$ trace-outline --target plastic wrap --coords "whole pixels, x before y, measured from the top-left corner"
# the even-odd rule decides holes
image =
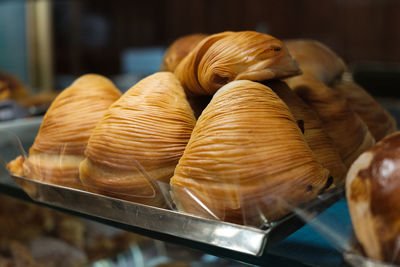
[[[331,212],[315,218],[313,214],[301,208],[294,209],[295,213],[302,218],[332,246],[342,255],[343,261],[352,266],[399,266],[399,231],[398,224],[399,218],[398,205],[399,187],[398,177],[399,147],[400,133],[397,132],[387,136],[370,149],[359,156],[349,170],[346,179],[346,199],[342,201],[342,205]]]

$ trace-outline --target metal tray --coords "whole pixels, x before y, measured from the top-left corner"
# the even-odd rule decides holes
[[[105,196],[75,189],[44,183],[22,177],[12,175],[13,179],[29,196],[34,201],[94,220],[161,240],[179,244],[211,254],[218,256],[225,257],[252,264],[264,264],[269,261],[267,251],[270,246],[282,240],[305,224],[297,214],[290,214],[283,219],[274,223],[268,229],[260,229],[214,220],[198,217],[170,210],[148,206]],[[307,213],[315,216],[333,204],[343,196],[343,190],[335,189],[320,195],[314,200],[306,204],[302,209],[307,209]]]

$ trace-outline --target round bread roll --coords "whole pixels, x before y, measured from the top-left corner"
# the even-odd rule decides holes
[[[386,137],[372,148],[363,154],[354,162],[349,171],[346,180],[346,196],[353,225],[356,236],[367,256],[374,259],[391,263],[400,264],[399,242],[400,238],[400,131]]]

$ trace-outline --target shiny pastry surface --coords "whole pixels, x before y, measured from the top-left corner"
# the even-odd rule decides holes
[[[398,241],[400,237],[400,170],[400,133],[397,132],[386,137],[371,149],[361,155],[354,163],[348,172],[346,183],[346,194],[354,230],[358,240],[361,244],[367,256],[377,260],[391,263],[400,264],[399,244]]]
[[[301,39],[285,40],[284,43],[287,47],[291,55],[295,58],[299,65],[299,66],[303,73],[313,76],[325,84],[330,85],[335,79],[340,78],[341,74],[346,70],[346,66],[343,60],[339,57],[327,46],[315,40]]]
[[[332,140],[334,144],[337,148],[344,163],[349,167],[360,154],[374,145],[375,141],[367,126],[361,118],[356,113],[352,111],[347,102],[345,97],[339,92],[331,88],[312,76],[304,74],[298,77],[294,77],[286,80],[287,84],[310,106],[316,111],[321,121],[324,130]]]
[[[308,146],[296,121],[285,104],[270,88],[258,83],[243,80],[232,82],[220,89],[198,119],[189,142],[171,180],[171,185],[173,196],[179,210],[201,216],[248,225],[259,226],[263,223],[263,218],[273,221],[287,214],[292,207],[313,198],[330,183],[328,170],[321,166]]]
[[[92,131],[95,126],[109,106],[119,98],[121,94],[110,80],[100,75],[92,74],[86,74],[79,78],[56,97],[44,117],[37,136],[32,146],[29,151],[29,157],[23,162],[23,174],[27,177],[51,183],[78,188],[81,188],[79,177],[79,164],[84,158],[83,154]]]
[[[188,95],[213,95],[219,88],[233,80],[248,80],[261,81],[286,77],[299,74],[298,66],[289,53],[283,42],[269,35],[251,31],[245,31],[241,32],[224,32],[208,36],[199,43],[180,63],[174,72],[183,85]]]
[[[378,141],[397,130],[397,124],[395,119],[390,115],[388,111],[383,108],[367,91],[359,85],[352,81],[340,80],[332,86],[334,89],[339,91],[346,99],[350,108],[359,115],[362,119],[367,125],[374,138]]]
[[[97,125],[92,134],[85,152],[86,158],[80,166],[80,177],[87,190],[152,205],[159,206],[163,201],[162,196],[158,191],[157,182],[168,183],[191,135],[195,122],[193,112],[187,100],[183,88],[172,72],[160,72],[147,77],[132,87],[116,102],[108,110]]]
[[[317,113],[308,105],[294,92],[290,88],[287,84],[281,81],[273,81],[266,83],[285,103],[289,108],[291,112],[302,129],[306,140],[311,149],[315,155],[317,160],[326,168],[329,170],[331,175],[334,179],[334,184],[337,185],[343,184],[347,168],[344,164],[339,154],[339,153],[332,140],[325,131],[321,121]]]
[[[396,123],[393,117],[375,100],[362,87],[358,85],[351,79],[351,75],[345,73],[346,67],[343,60],[337,55],[327,46],[315,40],[297,39],[284,41],[292,55],[298,63],[303,75],[292,78],[296,81],[301,80],[303,76],[306,79],[312,77],[317,80],[341,94],[347,102],[348,107],[358,115],[367,125],[369,130],[376,140],[380,140],[385,136],[393,132],[397,129]]]

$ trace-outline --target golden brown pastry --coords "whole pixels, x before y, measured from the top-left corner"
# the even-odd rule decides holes
[[[6,166],[9,172],[14,175],[20,176],[24,176],[23,163],[24,165],[24,156],[20,155],[22,156],[17,156],[14,160],[10,161]]]
[[[28,91],[26,89],[24,85],[16,76],[4,73],[5,72],[0,71],[0,99],[6,99],[1,97],[2,93],[3,91],[3,93],[8,91],[8,97],[15,100],[19,100],[24,97],[28,95]],[[5,96],[4,94],[3,97]]]
[[[314,153],[317,159],[323,166],[329,170],[330,174],[334,179],[334,184],[339,185],[343,183],[347,169],[342,160],[337,150],[332,141],[325,132],[318,116],[312,108],[308,105],[282,81],[273,81],[266,84],[268,86],[283,100],[290,110],[300,127],[309,146]]]
[[[219,90],[198,119],[189,142],[171,180],[171,187],[174,200],[179,210],[200,216],[248,225],[261,226],[266,220],[273,221],[285,215],[292,207],[313,198],[331,182],[328,171],[319,164],[306,142],[294,118],[285,104],[270,88],[258,83],[244,80],[229,83]]]
[[[109,106],[119,98],[121,94],[111,81],[102,76],[94,74],[88,74],[80,77],[60,94],[53,102],[45,115],[37,136],[29,152],[29,157],[24,161],[20,158],[9,164],[9,169],[14,173],[38,180],[59,185],[77,188],[82,188],[79,178],[79,164],[84,158],[84,151],[92,131],[95,126]],[[22,172],[17,166],[22,163],[23,167]]]
[[[284,43],[293,57],[297,61],[299,66],[303,73],[314,77],[325,84],[329,85],[336,79],[342,75],[346,68],[344,61],[339,57],[329,48],[323,44],[315,40],[299,39],[295,39],[293,40],[286,40]]]
[[[375,141],[367,126],[358,115],[354,113],[348,105],[344,96],[337,91],[332,89],[317,79],[306,74],[300,76],[291,78],[286,80],[287,84],[310,106],[316,111],[322,123],[323,128],[337,148],[344,163],[349,167],[360,154],[374,145]]]
[[[338,92],[334,94],[341,95],[347,102],[348,108],[356,113],[366,124],[376,140],[380,140],[386,135],[396,130],[396,122],[364,89],[353,82],[344,78],[344,73],[346,67],[342,59],[335,54],[330,48],[314,40],[303,40],[289,40],[285,42],[290,52],[298,63],[303,73],[301,76],[288,79],[290,84],[296,84],[302,79],[310,80],[310,78],[314,79],[318,81],[326,86],[325,92],[329,86]],[[315,85],[313,90],[318,90]]]
[[[8,87],[7,83],[3,81],[0,80],[0,101],[3,100],[5,100],[9,98],[11,94],[10,93],[10,89]]]
[[[193,50],[198,43],[209,35],[204,34],[192,34],[181,37],[174,41],[167,50],[163,59],[162,65],[160,69],[162,71],[169,71],[174,72],[176,68],[183,58]],[[212,96],[192,96],[187,98],[194,112],[196,118],[198,118],[202,111],[208,104]]]
[[[0,245],[0,266],[5,267],[23,266],[26,267],[41,267],[44,265],[39,264],[34,258],[26,246],[20,242],[13,240],[0,240],[1,244]]]
[[[163,197],[157,187],[157,182],[168,183],[189,139],[195,123],[195,119],[182,87],[172,72],[159,72],[144,79],[130,89],[114,104],[110,107],[94,130],[85,152],[86,158],[80,165],[80,177],[83,184],[91,191],[137,202],[158,206],[163,205]]]
[[[205,34],[196,33],[198,34],[192,34],[181,37],[175,40],[169,47],[165,53],[160,71],[169,71],[174,72],[177,66],[186,55],[193,50],[196,45],[202,40],[208,36]]]
[[[346,180],[346,194],[354,230],[357,238],[362,246],[364,251],[368,257],[378,260],[396,264],[400,264],[399,242],[400,234],[400,156],[400,133],[397,132],[386,137],[381,141],[377,143],[375,147],[364,153],[354,162],[349,171]]]
[[[344,162],[348,166],[364,151],[369,148],[374,144],[373,136],[380,138],[383,132],[388,132],[393,131],[393,121],[388,115],[362,88],[358,88],[353,84],[345,82],[342,77],[346,67],[342,59],[326,46],[316,41],[310,40],[290,40],[285,42],[290,52],[298,63],[303,73],[301,76],[290,78],[286,80],[289,86],[299,94],[305,102],[311,106],[319,115],[325,130],[337,147]],[[384,122],[376,122],[375,119],[384,119]],[[373,135],[368,130],[377,133]],[[365,103],[370,107],[364,107]],[[378,129],[373,129],[376,125]]]
[[[369,93],[356,83],[352,81],[341,80],[333,85],[333,89],[338,90],[346,99],[348,103],[350,108],[360,116],[363,121],[367,124],[369,130],[377,141],[381,140],[383,138],[387,135],[396,131],[397,128],[396,121]]]
[[[175,71],[175,73],[181,82],[189,96],[194,95],[213,95],[219,88],[233,80],[248,80],[261,81],[291,76],[299,73],[298,66],[289,53],[283,42],[269,35],[250,31],[245,31],[241,32],[224,32],[208,36],[199,43],[179,64]]]
[[[48,106],[54,101],[54,99],[58,96],[59,92],[55,91],[51,91],[47,92],[48,91],[37,94],[28,96],[18,100],[18,104],[26,108],[36,107],[41,108]]]

